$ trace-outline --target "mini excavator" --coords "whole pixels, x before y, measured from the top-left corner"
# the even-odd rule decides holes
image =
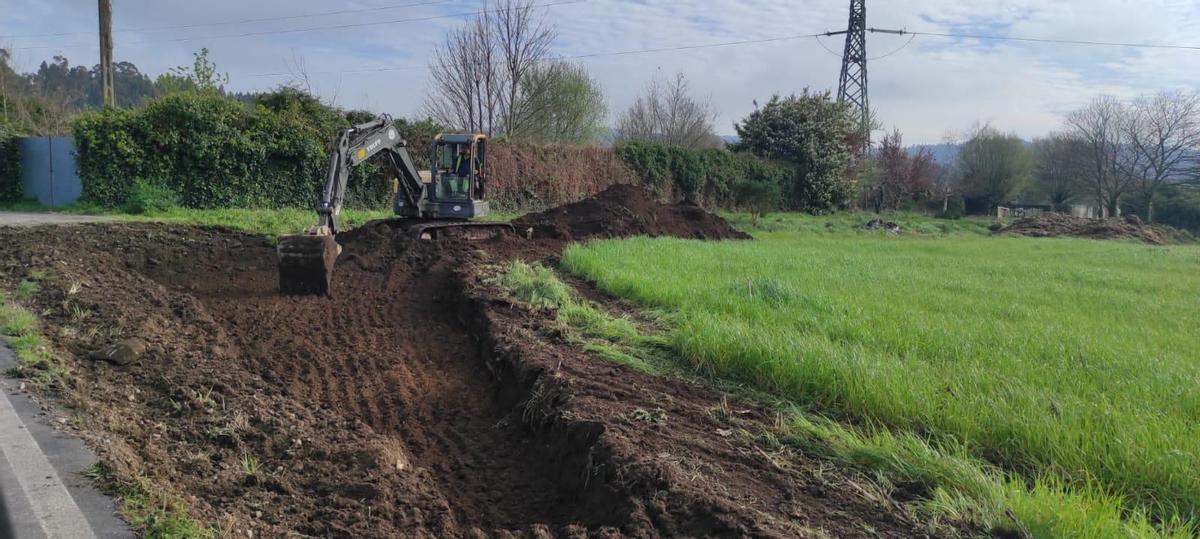
[[[334,266],[342,248],[335,239],[344,229],[341,216],[346,189],[352,169],[380,154],[385,154],[380,161],[386,172],[393,176],[393,210],[400,220],[398,229],[416,239],[433,240],[446,236],[474,239],[491,237],[512,232],[512,226],[505,223],[475,223],[468,220],[489,215],[489,204],[484,200],[486,189],[485,164],[488,140],[483,134],[439,134],[433,142],[431,171],[419,173],[391,117],[384,115],[372,121],[342,130],[337,136],[320,200],[316,208],[318,222],[304,234],[283,236],[278,243],[280,291],[292,295],[329,295]]]

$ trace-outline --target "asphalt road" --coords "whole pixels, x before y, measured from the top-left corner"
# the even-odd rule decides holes
[[[122,539],[135,537],[133,533],[117,515],[114,502],[92,486],[82,473],[97,460],[82,441],[57,430],[48,424],[51,415],[36,401],[22,391],[20,382],[0,375],[0,538],[35,539]],[[9,370],[16,360],[8,346],[0,344],[0,372]]]

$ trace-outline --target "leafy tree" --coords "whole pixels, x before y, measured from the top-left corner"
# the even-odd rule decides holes
[[[213,94],[223,94],[225,85],[229,83],[229,75],[218,72],[216,65],[209,60],[209,52],[208,48],[203,48],[198,52],[194,53],[194,61],[192,66],[182,66],[171,68],[169,73],[160,76],[157,82],[166,93],[190,91]]]
[[[977,210],[990,210],[1007,201],[1029,182],[1033,162],[1024,143],[1017,135],[1001,133],[988,125],[977,130],[960,149],[957,162],[959,178],[963,193],[970,206]]]
[[[10,129],[0,122],[0,201],[13,201],[21,199],[23,195],[23,190],[21,180],[21,154],[18,133]]]
[[[530,117],[519,137],[520,141],[548,144],[587,144],[595,142],[603,130],[603,123],[607,115],[607,107],[604,96],[599,84],[582,65],[560,62],[538,65],[529,72],[522,84],[527,101],[525,108]]]
[[[794,166],[796,172],[791,182],[785,186],[784,193],[789,206],[795,209],[817,212],[829,211],[846,206],[855,190],[854,182],[848,175],[854,151],[848,143],[856,127],[845,106],[834,101],[829,93],[811,93],[806,88],[802,94],[785,97],[775,96],[764,106],[757,109],[735,127],[741,139],[739,146],[763,158],[787,162]]]
[[[1189,231],[1194,234],[1200,234],[1200,189],[1186,184],[1168,184],[1160,191],[1161,199],[1157,205],[1156,216],[1156,222]]]

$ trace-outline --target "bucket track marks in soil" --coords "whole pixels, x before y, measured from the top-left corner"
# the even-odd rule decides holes
[[[525,433],[513,391],[501,391],[479,357],[477,339],[456,317],[454,268],[441,256],[397,258],[363,262],[351,241],[335,276],[336,294],[332,297],[284,297],[275,293],[276,282],[269,249],[247,254],[252,258],[218,272],[150,274],[165,285],[195,295],[224,330],[247,369],[260,373],[268,383],[286,390],[290,397],[360,420],[378,434],[396,441],[397,466],[425,471],[441,492],[456,528],[519,529],[533,522],[557,528],[589,520],[557,485],[544,447]]]

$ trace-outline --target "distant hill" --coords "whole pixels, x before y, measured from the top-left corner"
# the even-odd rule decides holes
[[[934,159],[939,165],[948,166],[954,163],[960,150],[961,144],[943,143],[942,144],[924,145],[915,145],[908,147],[907,151],[910,155],[914,155],[919,151],[923,149],[927,150],[933,155]]]

